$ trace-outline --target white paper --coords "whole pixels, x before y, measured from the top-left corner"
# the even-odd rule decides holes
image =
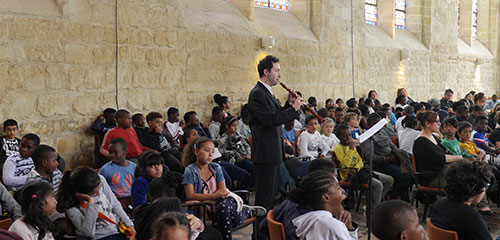
[[[213,155],[213,159],[218,159],[216,158],[222,157],[222,156],[219,150],[217,149],[219,148],[215,148],[214,151]]]
[[[376,124],[362,134],[359,138],[360,143],[362,143],[366,140],[373,136],[375,134],[381,129],[388,123],[387,119],[383,118],[385,119],[382,119]]]

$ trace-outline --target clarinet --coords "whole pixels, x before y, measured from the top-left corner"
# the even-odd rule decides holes
[[[309,111],[318,119],[319,123],[322,123],[324,121],[323,117],[322,117],[312,108],[309,105],[305,104],[304,107]],[[284,83],[280,82],[278,83],[294,97],[297,98],[299,97],[296,92],[287,87]]]

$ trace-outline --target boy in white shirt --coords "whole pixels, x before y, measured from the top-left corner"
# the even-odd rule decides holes
[[[178,109],[174,107],[170,107],[167,112],[168,118],[168,119],[164,124],[164,132],[172,146],[176,146],[179,147],[180,143],[180,136],[184,135],[182,128],[184,126],[184,122],[183,121],[179,119],[180,114]]]

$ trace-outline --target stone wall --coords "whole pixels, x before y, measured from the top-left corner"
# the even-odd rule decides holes
[[[487,20],[481,20],[479,41],[463,39],[467,31],[457,32],[457,0],[408,0],[408,30],[396,30],[387,25],[387,17],[395,15],[384,11],[384,27],[364,25],[364,0],[353,0],[354,51],[351,47],[351,0],[292,0],[292,12],[282,12],[252,7],[252,0],[162,0],[118,1],[118,89],[115,88],[115,37],[114,0],[23,0],[0,0],[0,95],[0,116],[20,121],[21,134],[32,132],[39,134],[45,144],[53,145],[70,162],[69,167],[93,164],[93,135],[89,128],[96,116],[106,107],[118,107],[128,109],[132,112],[166,111],[169,106],[177,106],[181,111],[196,110],[204,121],[208,122],[214,92],[228,95],[233,103],[233,113],[237,114],[257,79],[256,64],[265,54],[274,54],[281,59],[282,81],[291,87],[299,90],[306,96],[314,95],[322,102],[327,98],[363,97],[371,89],[378,90],[381,101],[393,103],[397,87],[406,87],[413,99],[422,100],[441,96],[445,88],[453,88],[459,97],[472,89],[491,94],[499,89],[497,54],[498,36],[496,29],[498,18],[496,11],[490,9]],[[273,49],[262,49],[260,39],[271,35],[277,40]],[[481,1],[483,8],[497,9],[497,0]],[[408,60],[400,60],[401,49],[409,49],[411,56]],[[284,100],[285,92],[278,88],[275,93]],[[352,77],[352,61],[355,71]]]

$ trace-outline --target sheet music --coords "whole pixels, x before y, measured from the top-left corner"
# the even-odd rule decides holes
[[[360,143],[364,143],[363,142],[371,137],[381,129],[388,123],[387,119],[383,118],[385,119],[382,119],[376,124],[362,134],[359,138]]]
[[[215,148],[214,151],[213,155],[213,159],[216,159],[222,156],[219,150],[217,149],[219,148]]]

